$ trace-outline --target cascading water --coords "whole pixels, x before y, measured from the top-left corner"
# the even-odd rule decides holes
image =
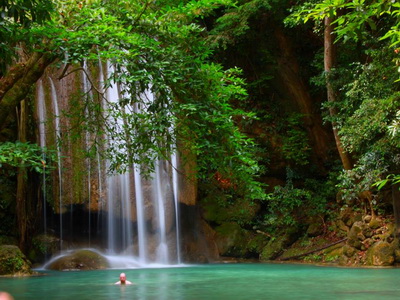
[[[60,119],[60,115],[58,103],[58,99],[56,89],[53,81],[50,76],[49,79],[51,90],[51,95],[52,105],[54,116],[54,122],[56,138],[57,157],[59,182],[59,195],[60,227],[60,249],[63,250],[63,221],[62,210],[63,206],[62,195],[62,169],[61,150],[59,140],[61,136]]]
[[[46,116],[46,109],[44,93],[43,85],[43,81],[39,79],[37,86],[37,112],[39,124],[38,123],[39,131],[39,144],[42,148],[46,147],[46,130],[45,126]],[[43,218],[44,234],[47,235],[47,214],[46,205],[47,207],[46,198],[46,175],[43,171],[42,179],[42,183],[43,205]],[[44,161],[46,161],[45,152],[42,155]],[[45,253],[45,257],[48,255]]]
[[[128,168],[127,172],[120,174],[106,174],[111,162],[103,162],[98,147],[96,153],[93,158],[84,158],[87,175],[87,182],[85,194],[87,198],[88,220],[84,221],[88,226],[89,233],[85,242],[79,241],[79,245],[84,245],[97,248],[104,251],[113,268],[145,267],[152,264],[161,265],[167,265],[181,263],[179,242],[178,193],[178,186],[177,159],[176,155],[171,156],[171,162],[157,161],[152,181],[141,177],[141,168],[146,166],[135,164]],[[98,90],[104,92],[101,104],[106,112],[117,107],[121,97],[120,88],[115,82],[105,85],[106,79],[114,73],[114,66],[108,62],[105,69],[100,62],[97,75],[99,80]],[[118,155],[133,155],[122,149],[123,141],[118,140],[119,135],[135,133],[124,132],[124,117],[113,117],[111,113],[104,116],[115,129],[118,134],[111,136],[102,136],[106,142],[104,147],[112,147],[119,150]],[[55,129],[57,137],[61,136],[57,93],[56,88],[53,81],[49,78]],[[84,97],[82,98],[90,101],[93,97],[90,93],[92,82],[89,77],[90,72],[88,66],[84,64],[80,79]],[[58,146],[59,158],[59,171],[60,181],[59,185],[60,227],[60,238],[62,241],[64,222],[62,212],[68,207],[63,207],[62,198],[62,172],[61,150]],[[91,211],[93,205],[99,212],[99,219],[96,224],[98,233],[97,240],[91,238],[92,226]],[[94,137],[87,131],[83,133],[83,149],[88,150],[92,145]],[[123,112],[129,114],[140,112],[138,107],[127,106]],[[148,90],[144,96],[150,104],[154,100],[154,96]],[[85,110],[85,118],[90,119],[90,111]],[[104,235],[106,239],[106,245],[99,242]],[[43,86],[41,93],[39,83],[38,92],[38,99],[43,93]],[[61,249],[67,250],[65,245],[60,244]],[[98,185],[90,185],[93,180]],[[71,204],[70,213],[74,213]],[[173,168],[166,168],[169,164]],[[146,108],[145,104],[142,109]]]
[[[130,173],[127,172],[122,174],[115,174],[108,176],[107,181],[108,224],[108,254],[116,254],[118,248],[128,251],[128,247],[133,246],[132,227],[131,200],[130,185]],[[106,89],[106,99],[111,104],[116,104],[120,98],[117,85],[118,84],[114,83]],[[123,148],[118,146],[123,142],[114,137],[109,137],[108,140],[109,146],[122,149]],[[123,129],[124,120],[121,118],[117,118],[115,126],[116,126],[118,133],[123,135]],[[114,68],[108,61],[107,66],[107,74],[114,74]],[[122,155],[127,155],[129,154],[123,151]],[[133,255],[133,251],[129,254]]]
[[[155,167],[154,184],[154,191],[155,195],[154,200],[157,211],[159,234],[159,241],[157,249],[156,256],[157,261],[164,264],[168,263],[169,259],[168,260],[169,255],[168,251],[166,231],[165,208],[164,206],[166,201],[164,197],[166,193],[165,188],[165,183],[161,181],[164,176],[160,160]]]
[[[91,214],[90,210],[91,206],[91,179],[92,173],[91,166],[91,162],[90,157],[86,158],[87,175],[87,179],[88,209],[88,240],[89,248],[91,245]],[[88,71],[86,59],[83,64],[82,76],[83,94],[87,101],[91,101],[93,97],[90,87],[90,81],[88,77]],[[85,139],[86,151],[90,151],[92,140],[91,142],[91,138],[90,131],[86,129],[85,135]],[[86,106],[85,111],[85,116],[88,120],[90,114],[88,109]],[[98,155],[97,150],[96,153]]]
[[[177,259],[177,263],[180,264],[181,262],[180,241],[180,232],[179,211],[179,183],[178,162],[178,157],[177,153],[173,153],[171,156],[172,178],[173,193],[174,197],[175,218],[176,240]]]

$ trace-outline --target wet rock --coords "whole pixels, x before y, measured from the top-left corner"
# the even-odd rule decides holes
[[[5,275],[22,276],[32,274],[31,265],[29,261],[17,246],[11,245],[2,245],[0,248],[0,275]]]
[[[61,257],[49,265],[48,268],[52,270],[91,270],[104,269],[109,268],[109,264],[106,258],[96,252],[89,250],[78,250],[70,254],[62,257]]]
[[[395,261],[395,252],[393,248],[389,243],[381,241],[377,242],[373,246],[368,249],[367,254],[366,260],[368,265],[379,266],[388,266],[392,265]]]

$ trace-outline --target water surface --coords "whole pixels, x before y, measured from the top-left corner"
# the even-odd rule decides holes
[[[178,300],[229,299],[364,299],[400,299],[400,269],[393,268],[379,269],[321,267],[309,265],[279,264],[211,264],[184,267],[118,270],[86,271],[57,272],[53,271],[44,271],[45,276],[22,278],[0,278],[0,290],[5,290],[12,294],[16,300],[23,299],[93,299],[97,300],[104,299]],[[122,271],[127,274],[127,279],[136,284],[129,286],[118,286],[114,285]]]

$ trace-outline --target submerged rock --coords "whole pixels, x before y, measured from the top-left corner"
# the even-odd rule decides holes
[[[104,269],[109,268],[109,263],[107,259],[100,254],[96,252],[89,250],[78,250],[70,254],[62,257],[61,257],[53,262],[48,266],[48,269],[55,270],[91,270]]]
[[[2,245],[0,248],[0,275],[6,275],[21,276],[28,275],[32,274],[31,265],[29,261],[17,246],[11,245]]]

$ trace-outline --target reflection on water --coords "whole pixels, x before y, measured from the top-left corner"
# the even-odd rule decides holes
[[[124,270],[128,280],[132,281],[135,285],[125,286],[113,285],[118,279],[121,270],[63,272],[49,271],[43,276],[24,278],[0,278],[0,289],[10,292],[16,300],[23,299],[126,299],[156,300],[217,299],[364,299],[398,299],[400,292],[398,281],[400,277],[400,269],[354,269],[283,264],[233,264],[229,265],[212,265],[190,266],[178,268],[146,269],[136,269]]]

